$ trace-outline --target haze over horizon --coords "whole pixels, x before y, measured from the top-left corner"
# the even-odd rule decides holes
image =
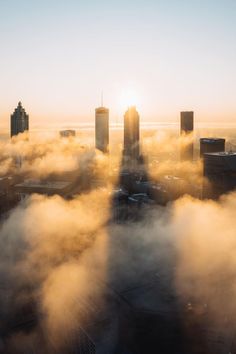
[[[236,90],[236,45],[235,41],[236,27],[236,4],[233,0],[217,1],[210,0],[204,1],[151,0],[107,1],[109,0],[79,2],[72,0],[65,1],[55,0],[32,2],[28,0],[1,0],[0,5],[1,71],[0,96],[1,100],[0,110],[1,126],[7,128],[9,124],[9,117],[20,99],[30,117],[30,126],[50,124],[77,124],[94,122],[94,108],[100,104],[101,91],[104,91],[104,104],[110,108],[111,116],[111,123],[121,123],[123,114],[128,104],[136,104],[143,122],[177,122],[180,110],[194,110],[198,121],[211,123],[232,122],[236,116],[235,94]]]

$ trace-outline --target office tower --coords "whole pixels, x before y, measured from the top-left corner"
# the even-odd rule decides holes
[[[101,107],[95,109],[95,144],[96,148],[104,153],[108,153],[109,141],[109,109],[106,108],[102,106]]]
[[[205,153],[222,152],[226,151],[225,150],[225,139],[221,138],[201,138],[200,141],[200,157],[202,158]]]
[[[14,112],[11,116],[11,137],[29,130],[29,117],[22,106],[21,102],[19,102],[17,107]]]
[[[129,108],[128,109],[124,116],[124,155],[130,159],[133,160],[138,160],[140,155],[140,146],[139,138],[140,140],[139,121],[139,115],[136,109],[137,108],[133,106]]]
[[[214,153],[205,153],[203,157],[204,169],[204,176],[205,178],[203,184],[203,197],[208,198],[217,199],[221,195],[230,191],[236,188],[236,177],[235,179],[236,171],[236,153],[226,152],[218,152]]]
[[[194,112],[190,111],[185,111],[187,112],[181,112],[180,123],[180,129],[182,138],[181,140],[181,144],[180,157],[181,161],[186,161],[184,160],[192,161],[193,159],[193,150],[194,152],[193,145],[193,138],[192,134],[194,129]]]

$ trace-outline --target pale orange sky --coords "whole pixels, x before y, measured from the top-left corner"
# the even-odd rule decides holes
[[[160,0],[97,1],[53,0],[34,2],[27,0],[0,1],[0,41],[1,45],[0,76],[0,126],[7,128],[9,124],[9,117],[20,99],[30,116],[30,126],[50,124],[60,124],[67,125],[94,122],[94,108],[100,104],[100,93],[104,91],[104,104],[110,108],[111,122],[122,122],[122,116],[129,102],[125,95],[132,96],[140,114],[143,122],[178,122],[180,110],[194,110],[196,120],[206,122],[233,122],[236,117],[236,40],[236,4],[234,0],[172,0],[168,1]]]

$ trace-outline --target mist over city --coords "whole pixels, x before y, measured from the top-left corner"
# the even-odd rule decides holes
[[[106,1],[43,0],[39,2],[11,0],[0,2],[1,75],[0,94],[0,354],[236,354],[236,102],[235,98],[236,86],[236,5],[234,1],[188,0]]]

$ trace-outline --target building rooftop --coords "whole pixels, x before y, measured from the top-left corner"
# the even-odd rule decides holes
[[[51,190],[55,189],[56,190],[62,190],[66,188],[71,185],[71,182],[63,181],[46,181],[46,182],[38,180],[26,180],[22,183],[18,184],[15,185],[16,188],[23,188],[27,189],[28,187],[29,189],[36,188],[34,189],[41,188]]]
[[[25,113],[25,109],[23,107],[21,102],[19,100],[17,107],[15,109],[14,113],[18,112],[17,113],[19,112],[22,113]]]
[[[224,158],[235,158],[236,156],[236,152],[232,152],[231,151],[227,152],[217,152],[205,153],[204,156],[216,156]]]
[[[106,113],[110,110],[108,108],[104,107],[99,107],[95,109],[96,113]]]
[[[223,138],[218,138],[210,137],[208,138],[200,138],[200,141],[206,143],[215,143],[225,141],[225,139]]]

